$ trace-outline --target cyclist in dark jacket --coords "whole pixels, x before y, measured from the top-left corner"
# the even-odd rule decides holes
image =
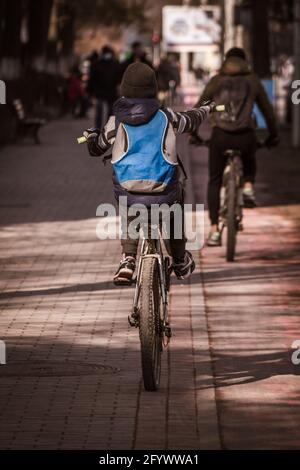
[[[279,141],[276,121],[272,106],[258,77],[252,73],[246,60],[245,52],[239,48],[232,48],[227,53],[220,72],[210,80],[196,106],[208,100],[213,100],[218,104],[226,104],[226,111],[222,113],[216,113],[212,118],[213,133],[211,139],[209,161],[208,205],[211,224],[211,228],[207,243],[208,246],[221,246],[221,235],[218,229],[218,218],[220,199],[220,190],[222,182],[222,177],[226,162],[222,152],[229,148],[239,149],[242,154],[245,184],[244,189],[244,202],[247,207],[255,207],[255,198],[253,186],[255,178],[256,168],[255,153],[256,149],[255,124],[252,115],[254,103],[258,105],[266,121],[269,133],[266,145],[275,145]]]
[[[136,62],[140,62],[145,64],[153,68],[153,65],[149,60],[141,42],[140,41],[135,41],[132,45],[131,47],[131,51],[129,56],[122,64],[121,62],[122,76],[128,66]]]

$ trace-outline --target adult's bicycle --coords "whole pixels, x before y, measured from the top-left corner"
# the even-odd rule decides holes
[[[241,150],[232,148],[224,151],[223,155],[226,160],[225,168],[223,173],[222,182],[220,193],[220,203],[218,227],[222,239],[224,230],[226,231],[226,261],[233,262],[236,254],[237,236],[238,232],[243,230],[243,209],[244,205],[243,196],[244,181],[243,172],[243,165],[241,157]],[[204,146],[209,146],[210,141],[202,139],[196,135],[193,135],[191,142],[193,145]],[[257,148],[261,148],[266,146],[264,142],[257,142]]]
[[[230,262],[234,261],[236,252],[237,232],[243,229],[242,223],[243,217],[243,189],[244,185],[243,172],[243,167],[241,157],[241,152],[237,149],[229,149],[224,152],[224,157],[227,161],[223,174],[220,196],[219,225],[219,229],[222,235],[225,228],[227,229],[226,246],[226,260]]]

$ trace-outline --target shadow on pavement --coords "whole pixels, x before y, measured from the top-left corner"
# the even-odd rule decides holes
[[[271,281],[274,279],[279,279],[284,276],[284,280],[293,279],[297,279],[300,275],[300,264],[295,264],[269,265],[264,264],[260,266],[249,266],[239,265],[237,261],[233,268],[205,271],[203,275],[205,284],[215,284],[232,283],[236,281],[240,283],[251,281],[259,282],[263,283]],[[117,290],[108,275],[107,280],[102,282],[80,283],[67,286],[39,289],[31,289],[0,292],[0,300],[26,297],[45,296],[81,292],[90,292],[112,290]],[[188,283],[195,284],[199,284],[199,279],[197,275],[192,275],[191,279],[186,281],[178,281],[172,276],[172,284],[184,284]],[[214,296],[232,296],[233,292],[223,293],[214,292]],[[265,295],[264,292],[260,293],[256,291],[253,296]],[[22,277],[22,271],[17,270],[19,276]],[[131,287],[124,287],[121,289],[133,289],[132,285]],[[247,296],[251,295],[248,291],[244,293]],[[292,297],[298,297],[296,291]],[[239,290],[239,297],[244,294]],[[37,272],[33,272],[33,276],[37,276]],[[287,299],[292,294],[288,293]]]
[[[159,445],[159,449],[164,449],[168,440],[165,435],[168,404],[167,372],[164,368],[162,387],[156,394],[140,391],[140,349],[131,345],[124,354],[124,338],[120,337],[108,350],[106,346],[72,343],[72,337],[65,341],[48,337],[40,338],[27,336],[20,341],[19,337],[8,338],[10,372],[6,378],[4,371],[0,376],[1,388],[5,393],[0,399],[1,408],[0,432],[1,438],[0,449],[111,449],[115,448],[128,450],[135,448],[136,437],[142,431],[147,432],[148,448]],[[271,377],[300,374],[291,367],[288,351],[263,352],[265,353],[242,356],[234,352],[227,354],[214,354],[213,364],[216,389],[260,381]],[[230,409],[231,417],[225,424],[230,431],[222,442],[223,449],[242,445],[241,429],[249,431],[252,422],[276,429],[276,414],[267,409],[269,402],[265,396],[256,407],[251,403],[250,409],[241,396]],[[194,404],[188,394],[187,385],[178,381],[172,388],[172,393],[177,405],[171,409],[173,418],[192,425],[195,419]],[[272,436],[264,433],[258,426],[254,435],[246,441],[249,448],[276,448],[277,444],[272,441]],[[290,413],[281,425],[287,432],[280,444],[284,447],[296,447],[297,443],[292,443],[292,433],[295,426],[290,426]],[[200,358],[199,375],[195,378],[200,391],[211,387],[201,375],[201,367],[206,371],[207,363]],[[189,448],[190,438],[194,442],[195,436],[187,433],[181,440],[181,448]],[[176,353],[184,362],[191,351],[179,347]],[[14,363],[20,371],[20,362],[25,366],[21,374],[12,375]],[[168,428],[169,436],[176,435],[176,426]],[[33,373],[35,366],[42,370],[38,376]],[[205,397],[200,404],[205,411]],[[145,418],[140,421],[137,417],[139,413]],[[101,371],[102,364],[106,367]]]
[[[63,294],[69,293],[84,292],[90,292],[114,289],[116,289],[113,282],[105,281],[103,282],[91,283],[70,285],[70,286],[50,288],[46,289],[37,289],[21,291],[22,290],[4,292],[0,293],[0,299],[10,299],[22,297],[47,296]]]
[[[265,264],[258,266],[249,266],[241,265],[237,262],[230,268],[225,268],[218,270],[208,270],[204,272],[204,278],[205,284],[231,283],[235,281],[248,283],[246,281],[265,282],[274,279],[280,279],[283,275],[285,279],[290,278],[298,278],[300,275],[300,264],[291,264],[271,265],[269,266]],[[192,276],[191,281],[192,284],[198,282],[196,276]],[[255,292],[255,296],[260,293]]]
[[[266,352],[258,354],[250,354],[246,355],[233,352],[230,354],[223,354],[215,352],[212,353],[213,357],[212,363],[215,375],[214,387],[219,388],[246,384],[263,380],[273,377],[285,375],[300,375],[300,366],[293,365],[291,361],[291,351],[284,351]],[[199,389],[212,388],[211,384],[208,385],[204,379],[198,376],[197,380]]]

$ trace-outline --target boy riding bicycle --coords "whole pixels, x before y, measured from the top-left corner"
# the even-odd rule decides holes
[[[121,85],[121,97],[114,105],[114,115],[110,117],[103,130],[91,129],[86,130],[84,135],[87,139],[90,156],[101,156],[112,146],[113,183],[115,196],[118,201],[122,195],[127,197],[127,206],[121,210],[121,220],[122,232],[127,234],[128,225],[133,221],[127,216],[125,221],[124,213],[132,204],[142,204],[147,207],[164,204],[171,206],[175,203],[183,204],[183,192],[180,180],[180,167],[176,150],[176,134],[190,133],[195,131],[214,108],[213,102],[185,112],[175,112],[168,108],[162,108],[157,98],[158,87],[155,73],[148,65],[138,62],[129,66],[124,73]],[[183,233],[183,218],[173,218],[171,223],[169,244],[170,254],[173,260],[173,269],[177,278],[182,279],[187,277],[196,269],[191,253],[186,250],[186,241],[184,236],[177,240],[174,235],[176,228],[176,224],[180,224]],[[139,240],[125,235],[121,241],[123,256],[114,278],[116,284],[129,284],[132,280],[135,269],[138,244]]]

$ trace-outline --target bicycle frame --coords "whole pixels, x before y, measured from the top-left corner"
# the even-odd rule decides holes
[[[224,153],[224,155],[227,159],[227,163],[223,174],[223,178],[220,196],[220,201],[219,220],[220,218],[219,227],[221,233],[226,225],[227,210],[226,189],[227,182],[226,178],[234,176],[235,180],[235,185],[237,189],[236,214],[236,218],[238,223],[242,222],[243,215],[242,211],[243,203],[242,186],[243,188],[243,165],[241,159],[240,152],[235,150],[229,150]]]
[[[161,240],[163,239],[159,228],[159,238],[154,240],[151,237],[151,232],[154,226],[149,226],[148,233],[148,238],[143,237],[140,257],[138,267],[132,312],[131,316],[129,316],[129,322],[131,326],[139,327],[139,306],[141,279],[143,260],[146,258],[157,258],[158,266],[160,293],[162,304],[163,316],[162,320],[163,324],[163,330],[168,338],[170,335],[170,329],[168,321],[168,304],[167,283],[164,262],[164,258]]]

